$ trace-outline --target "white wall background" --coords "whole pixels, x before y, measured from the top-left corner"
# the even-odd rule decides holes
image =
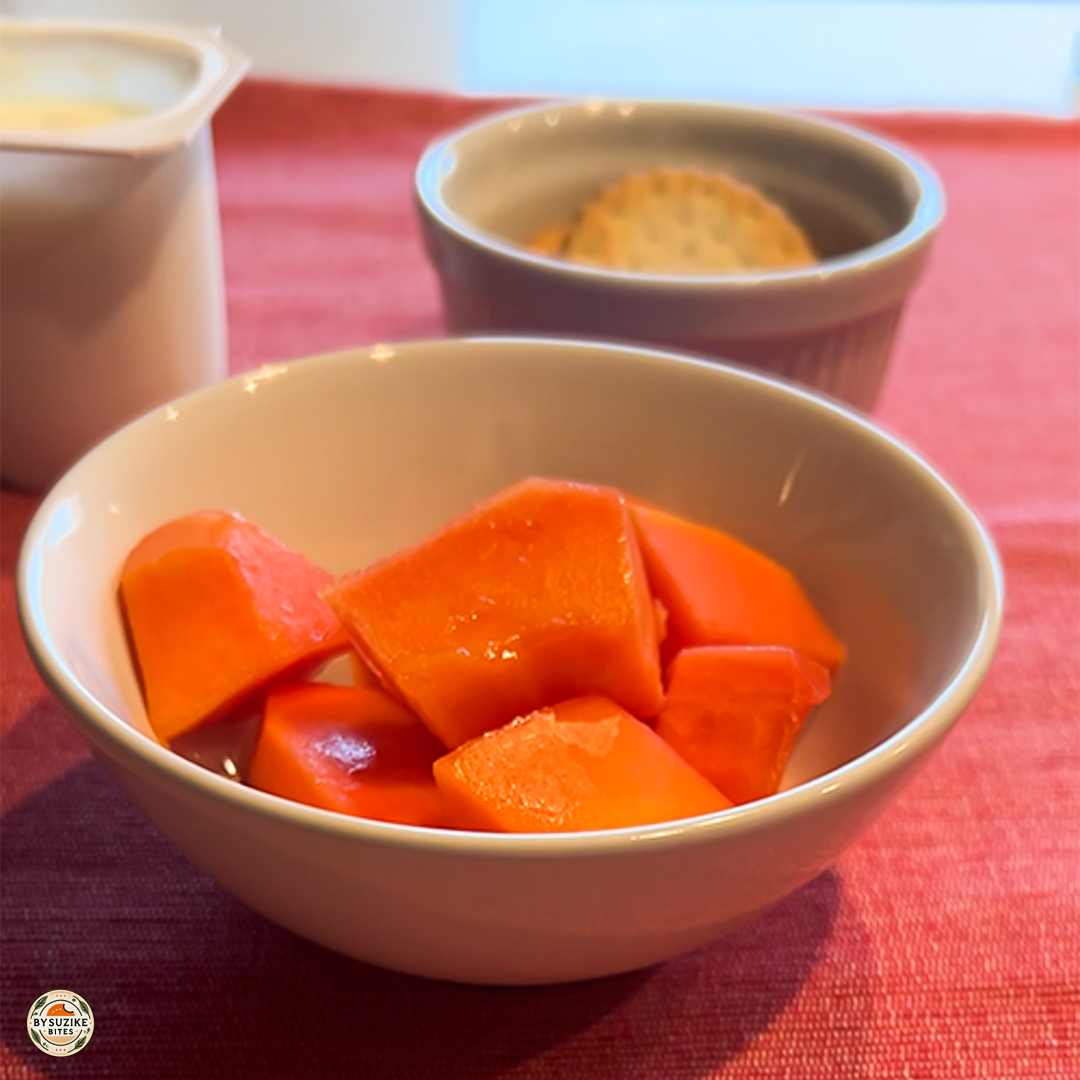
[[[894,109],[904,107],[1017,111],[1063,115],[1077,111],[1080,70],[1080,4],[1073,0],[0,0],[2,14],[31,17],[71,16],[221,25],[227,39],[253,57],[257,74],[331,82],[349,82],[474,93],[611,94],[664,97],[689,96],[770,103]]]
[[[257,74],[326,82],[359,82],[386,86],[452,90],[460,86],[461,16],[459,0],[0,0],[0,12],[11,16],[95,18],[221,26],[225,39],[252,57]]]

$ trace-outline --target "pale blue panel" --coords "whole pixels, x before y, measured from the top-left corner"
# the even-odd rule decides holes
[[[1075,112],[1080,5],[1072,2],[980,2],[960,0],[463,0],[462,85],[467,92],[682,97],[846,107],[1002,110],[1065,114]]]

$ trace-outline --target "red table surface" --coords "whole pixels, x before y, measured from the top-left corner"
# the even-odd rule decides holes
[[[1080,307],[1077,125],[1005,118],[865,116],[856,121],[911,145],[940,171],[950,210],[927,274],[910,306],[879,415],[883,423],[916,446],[954,482],[987,521],[1001,550],[1007,578],[1007,616],[996,664],[974,704],[937,756],[870,831],[829,870],[755,923],[700,950],[647,971],[583,985],[530,989],[459,988],[387,973],[331,954],[261,920],[216,886],[149,825],[93,761],[35,675],[16,626],[13,577],[17,548],[36,500],[6,490],[2,495],[2,973],[0,977],[0,1065],[4,1077],[161,1078],[494,1077],[647,1078],[1077,1078],[1080,1072]],[[255,83],[240,88],[216,123],[234,369],[359,344],[439,335],[442,327],[435,277],[425,259],[411,202],[411,170],[432,135],[492,106],[491,102]],[[74,989],[89,1000],[98,1024],[91,1044],[71,1061],[49,1059],[29,1043],[24,1018],[35,997],[53,988]]]

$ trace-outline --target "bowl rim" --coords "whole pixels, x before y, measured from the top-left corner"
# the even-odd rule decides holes
[[[414,197],[421,212],[470,248],[507,261],[521,269],[581,284],[667,292],[731,292],[811,289],[889,269],[928,243],[942,224],[947,209],[944,188],[933,168],[914,151],[850,124],[795,110],[782,110],[750,105],[673,100],[604,98],[592,100],[573,99],[515,107],[491,113],[442,134],[426,146],[414,171]],[[915,184],[919,194],[909,220],[901,230],[878,242],[845,255],[825,259],[809,267],[738,274],[666,274],[613,270],[551,258],[498,238],[450,208],[441,194],[443,164],[461,140],[480,131],[537,115],[556,116],[566,113],[597,115],[607,107],[626,118],[639,111],[696,113],[759,123],[773,128],[792,127],[839,142],[857,151],[891,161]]]
[[[408,342],[344,350],[267,366],[274,378],[306,371],[313,377],[322,368],[373,361],[383,363],[398,352],[444,351],[460,348],[496,352],[522,346],[590,354],[617,353],[620,361],[657,366],[690,365],[718,379],[757,384],[767,393],[792,398],[841,426],[877,441],[885,452],[916,472],[949,505],[973,555],[984,596],[982,616],[966,657],[931,702],[894,734],[845,764],[772,796],[712,814],[643,826],[564,833],[503,834],[411,826],[347,816],[272,795],[207,770],[136,730],[86,691],[53,646],[36,600],[49,520],[66,495],[65,484],[102,450],[138,426],[155,423],[160,409],[136,419],[83,456],[50,490],[29,522],[19,555],[16,578],[18,618],[34,664],[75,725],[92,745],[103,744],[130,767],[132,761],[186,789],[190,794],[315,833],[382,846],[448,856],[533,859],[619,855],[642,846],[684,846],[717,841],[726,831],[755,832],[776,826],[780,820],[845,801],[926,754],[952,727],[982,682],[991,664],[1001,629],[1004,585],[1000,560],[988,530],[952,486],[928,462],[896,436],[834,400],[755,371],[671,351],[593,341],[504,335]],[[242,394],[259,372],[248,371],[177,400],[188,404],[225,394]]]

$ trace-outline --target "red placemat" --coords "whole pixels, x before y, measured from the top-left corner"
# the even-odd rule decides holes
[[[855,121],[903,141],[927,157],[943,177],[951,208],[926,277],[911,304],[879,416],[954,480],[992,527],[1006,565],[1007,620],[996,664],[977,700],[939,754],[880,821],[834,867],[755,923],[712,945],[648,971],[578,986],[517,990],[453,987],[381,972],[321,950],[256,917],[196,870],[138,814],[87,753],[37,679],[19,636],[14,610],[13,562],[35,500],[5,490],[0,505],[2,700],[0,1067],[3,1077],[164,1078],[490,1077],[647,1078],[1076,1078],[1080,1070],[1080,284],[1077,125],[1032,120],[874,116]],[[241,88],[219,116],[217,137],[234,368],[348,346],[442,333],[435,278],[423,255],[411,201],[411,176],[419,151],[436,132],[493,106],[489,102],[253,83]],[[41,992],[72,988],[90,1000],[98,1024],[92,1043],[71,1061],[47,1059],[26,1038],[25,1013]]]

